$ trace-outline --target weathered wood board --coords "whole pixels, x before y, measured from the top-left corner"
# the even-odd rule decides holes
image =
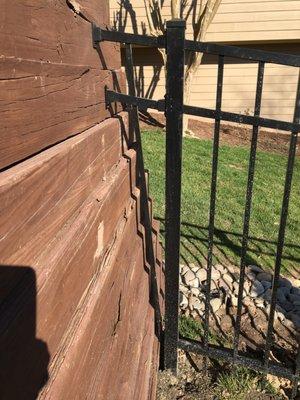
[[[41,394],[41,398],[63,398],[68,395],[74,398],[93,398],[96,388],[100,399],[147,398],[151,380],[157,366],[157,355],[152,347],[157,341],[154,335],[154,311],[150,303],[150,286],[148,273],[144,266],[142,239],[138,233],[139,225],[137,215],[139,203],[130,196],[132,188],[128,168],[135,170],[134,162],[128,163],[130,151],[108,179],[99,186],[84,205],[73,227],[66,226],[63,233],[52,242],[51,249],[40,257],[35,268],[38,277],[37,284],[38,297],[36,306],[38,310],[36,326],[37,336],[42,338],[50,354],[54,355],[49,368],[50,375],[49,384]],[[0,336],[0,346],[9,350],[6,371],[10,371],[5,380],[16,378],[11,372],[20,355],[14,351],[15,342],[23,341],[23,332],[27,330],[28,322],[27,315],[33,304],[23,305],[25,286],[17,302],[18,317],[13,320],[14,334]],[[33,350],[25,340],[26,345],[22,352],[24,359],[29,358]],[[117,365],[124,365],[114,376],[113,383],[110,377]],[[42,260],[47,264],[48,273],[38,268]],[[27,372],[36,376],[35,383],[40,382],[36,370],[31,368]],[[13,384],[8,387],[16,389],[16,396],[21,392]],[[143,377],[137,388],[133,382],[139,382],[138,375]],[[120,389],[120,385],[124,380],[129,384]],[[131,362],[135,362],[135,367],[128,368]],[[78,363],[84,354],[85,362]],[[84,348],[88,348],[91,354],[86,354]],[[94,315],[88,314],[91,306]],[[124,209],[127,198],[131,199]],[[121,303],[123,312],[120,318],[120,312]],[[81,346],[76,344],[80,337]],[[96,348],[99,359],[94,355]],[[93,377],[94,370],[99,375]],[[69,380],[73,381],[74,385],[69,385]],[[141,389],[146,395],[141,397]],[[120,324],[117,330],[118,317]],[[35,346],[34,340],[30,345]],[[84,317],[86,322],[80,321]],[[141,351],[146,346],[147,350]]]
[[[147,318],[141,318],[143,312],[147,312],[149,305],[149,293],[146,274],[144,267],[140,239],[136,234],[136,217],[134,208],[129,214],[120,243],[114,259],[107,263],[106,275],[94,288],[96,293],[93,297],[94,301],[90,303],[78,328],[78,334],[74,338],[75,342],[69,344],[68,350],[64,356],[66,361],[59,371],[55,380],[45,389],[45,393],[50,392],[50,397],[57,399],[68,396],[82,398],[86,395],[92,398],[96,393],[99,399],[131,399],[137,383],[138,364]],[[89,371],[89,375],[84,383],[81,378],[84,371]],[[101,331],[101,335],[97,335],[97,331]]]
[[[125,89],[123,76],[120,72],[120,52],[119,45],[112,43],[103,43],[98,51],[92,47],[91,20],[103,26],[108,14],[108,5],[98,1],[86,2],[66,1],[46,2],[39,0],[34,2],[27,0],[23,2],[5,0],[0,17],[0,45],[1,49],[0,66],[0,106],[1,110],[0,169],[6,167],[66,138],[79,133],[110,116],[104,101],[104,85],[121,90]]]
[[[98,182],[104,179],[111,168],[119,162],[122,151],[122,139],[118,120],[112,118],[86,131],[82,134],[51,148],[32,158],[0,174],[0,201],[1,205],[0,214],[1,223],[0,228],[0,238],[5,236],[5,240],[0,241],[0,262],[4,264],[23,262],[28,266],[42,252],[50,238],[54,237],[85,200]]]
[[[107,1],[92,0],[88,1],[74,0],[60,0],[46,2],[42,0],[3,0],[1,4],[0,23],[0,39],[1,55],[7,57],[15,57],[28,60],[44,61],[50,63],[59,63],[75,65],[88,65],[93,68],[108,70],[117,69],[120,65],[120,49],[118,44],[110,43],[102,43],[99,53],[93,49],[91,38],[91,21],[95,22],[99,25],[104,26],[109,23],[108,15],[109,5]]]
[[[95,125],[111,115],[106,108],[104,97],[104,86],[113,88],[116,84],[124,87],[123,80],[120,70],[112,71],[92,69],[88,66],[75,66],[63,64],[51,64],[34,61],[26,61],[15,58],[1,58],[0,63],[0,90],[1,124],[0,149],[0,169],[21,160],[69,137],[77,134]]]
[[[123,112],[112,117],[106,106],[104,96],[105,86],[121,91],[125,89],[124,75],[120,68],[120,45],[104,43],[94,50],[91,41],[91,21],[105,27],[109,17],[108,2],[103,0],[58,0],[45,2],[41,0],[4,0],[0,17],[0,128],[0,400],[66,399],[145,400],[154,397],[159,346],[154,327],[155,323],[149,267],[145,259],[145,233],[141,218],[140,191],[136,183],[137,155],[129,140],[128,115]],[[157,262],[155,271],[160,285],[161,279],[160,246],[158,240],[158,226],[153,227],[153,240]],[[160,305],[163,310],[162,287],[159,287]],[[113,112],[121,111],[121,106],[114,106]]]

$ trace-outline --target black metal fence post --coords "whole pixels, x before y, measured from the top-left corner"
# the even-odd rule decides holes
[[[165,258],[166,276],[165,301],[165,326],[164,349],[164,367],[171,370],[176,373],[177,369],[178,320],[179,292],[179,269],[180,247],[180,214],[181,192],[181,170],[182,148],[183,109],[184,75],[184,58],[185,20],[172,20],[167,22],[166,43],[167,62],[166,91],[166,106],[165,110],[166,122],[166,214],[165,218],[166,226]]]

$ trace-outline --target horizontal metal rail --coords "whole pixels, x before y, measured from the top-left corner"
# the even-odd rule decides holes
[[[95,25],[92,25],[92,30],[93,46],[95,47],[98,42],[106,41],[126,44],[130,44],[143,46],[163,48],[165,47],[165,35],[156,36],[142,35],[120,32],[116,31],[112,31],[100,28]]]
[[[120,93],[110,90],[106,89],[105,94],[105,101],[108,105],[109,103],[118,102],[129,105],[135,106],[142,110],[147,110],[148,108],[155,109],[159,111],[165,111],[165,100],[157,100],[143,98],[124,94]]]
[[[206,108],[184,105],[184,113],[186,114],[205,117],[205,118],[218,119],[239,123],[247,125],[257,126],[288,131],[300,132],[300,124],[289,122],[264,118],[256,116],[247,115],[215,110]]]
[[[260,61],[267,63],[272,63],[289,66],[300,67],[300,56],[298,55],[278,53],[271,52],[253,49],[245,48],[234,46],[222,45],[213,43],[205,42],[197,42],[190,40],[185,40],[185,49],[191,51],[218,55],[222,55],[227,57],[245,59],[245,60],[257,62]]]
[[[211,119],[218,119],[231,122],[234,122],[247,125],[263,127],[287,131],[300,132],[300,124],[291,122],[282,121],[265,118],[222,111],[199,107],[184,105],[183,110],[185,114],[200,116]],[[132,96],[109,90],[106,90],[106,103],[119,102],[126,104],[136,106],[142,110],[147,110],[148,108],[155,109],[159,111],[165,111],[165,100],[155,100]]]
[[[178,341],[178,347],[183,350],[188,351],[210,357],[211,358],[237,364],[263,373],[267,372],[277,376],[292,380],[298,379],[298,376],[293,373],[292,369],[273,363],[269,363],[268,368],[265,367],[263,361],[249,357],[245,355],[237,355],[235,359],[232,351],[233,350],[219,347],[215,347],[211,345],[206,348],[202,344],[201,342],[186,338],[180,338]]]
[[[198,42],[190,40],[185,40],[184,46],[185,50],[204,53],[227,56],[225,57],[237,58],[255,62],[261,61],[267,63],[272,63],[289,66],[300,67],[300,56],[298,55],[278,53],[227,45],[223,45],[206,42]],[[93,44],[94,48],[98,42],[106,41],[160,48],[165,48],[166,44],[165,35],[153,36],[127,33],[102,29],[93,24],[92,29]]]

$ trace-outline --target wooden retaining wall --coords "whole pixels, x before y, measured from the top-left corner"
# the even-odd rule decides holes
[[[1,116],[0,151],[0,398],[4,400],[25,399],[78,399],[129,400],[154,398],[159,345],[155,331],[153,299],[150,294],[150,268],[145,259],[145,236],[141,216],[140,192],[136,180],[136,153],[128,141],[128,117],[126,112],[112,118],[104,103],[104,86],[124,90],[125,80],[120,68],[120,49],[118,45],[105,43],[96,51],[91,44],[91,21],[103,26],[109,21],[108,2],[100,0],[32,1],[5,0],[0,18],[0,110]],[[153,233],[158,283],[162,292],[162,276],[157,222],[153,221]]]

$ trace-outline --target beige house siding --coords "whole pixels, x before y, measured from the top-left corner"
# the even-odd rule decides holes
[[[271,41],[300,40],[300,0],[222,0],[220,7],[206,35],[206,40],[214,42],[232,42],[236,43],[240,42]],[[123,2],[119,0],[110,0],[111,14],[111,20],[120,28],[128,32],[147,32],[147,21],[144,4],[144,0],[127,0]],[[163,18],[166,20],[170,19],[170,0],[165,0],[163,8]],[[188,19],[187,28],[187,36],[191,37],[191,21]],[[190,0],[188,0],[186,9],[190,3]]]
[[[263,90],[261,115],[270,118],[292,121],[295,102],[295,98],[298,76],[298,69],[293,67],[282,66],[266,63]],[[236,60],[225,58],[222,110],[240,113],[248,113],[253,114],[255,96],[257,73],[257,63],[242,63]],[[140,96],[150,97],[156,99],[163,98],[165,92],[164,69],[160,61],[160,56],[153,49],[147,53],[142,49],[135,49],[134,56],[136,67],[136,85]],[[191,104],[204,107],[215,108],[217,73],[216,57],[212,56],[206,56],[203,60],[203,64],[199,67],[192,86],[191,93]],[[272,51],[276,51],[296,53],[299,49],[299,45],[295,44],[281,44],[270,46],[266,45],[262,48]]]
[[[222,0],[221,6],[207,35],[207,41],[226,42],[235,45],[285,53],[300,54],[300,0]],[[265,70],[261,113],[263,117],[292,121],[295,102],[295,96],[298,74],[298,68],[267,64]],[[257,74],[257,63],[248,63],[225,58],[224,83],[222,109],[226,111],[252,114],[254,106]],[[162,65],[160,56],[156,49],[135,48],[134,53],[134,60],[136,67],[136,79],[139,95],[156,99],[163,98],[165,91],[164,69]],[[205,55],[196,75],[192,87],[191,104],[210,108],[215,108],[217,72],[216,57]],[[128,13],[122,13],[125,23],[117,27],[127,32],[136,31],[141,33],[143,24],[146,20],[144,8],[142,0],[131,0],[132,10],[127,5]],[[116,0],[111,0],[111,16],[113,21],[116,17],[116,13],[119,9],[116,5]],[[169,9],[168,0],[165,1],[165,11]],[[163,17],[169,18],[166,12]]]

